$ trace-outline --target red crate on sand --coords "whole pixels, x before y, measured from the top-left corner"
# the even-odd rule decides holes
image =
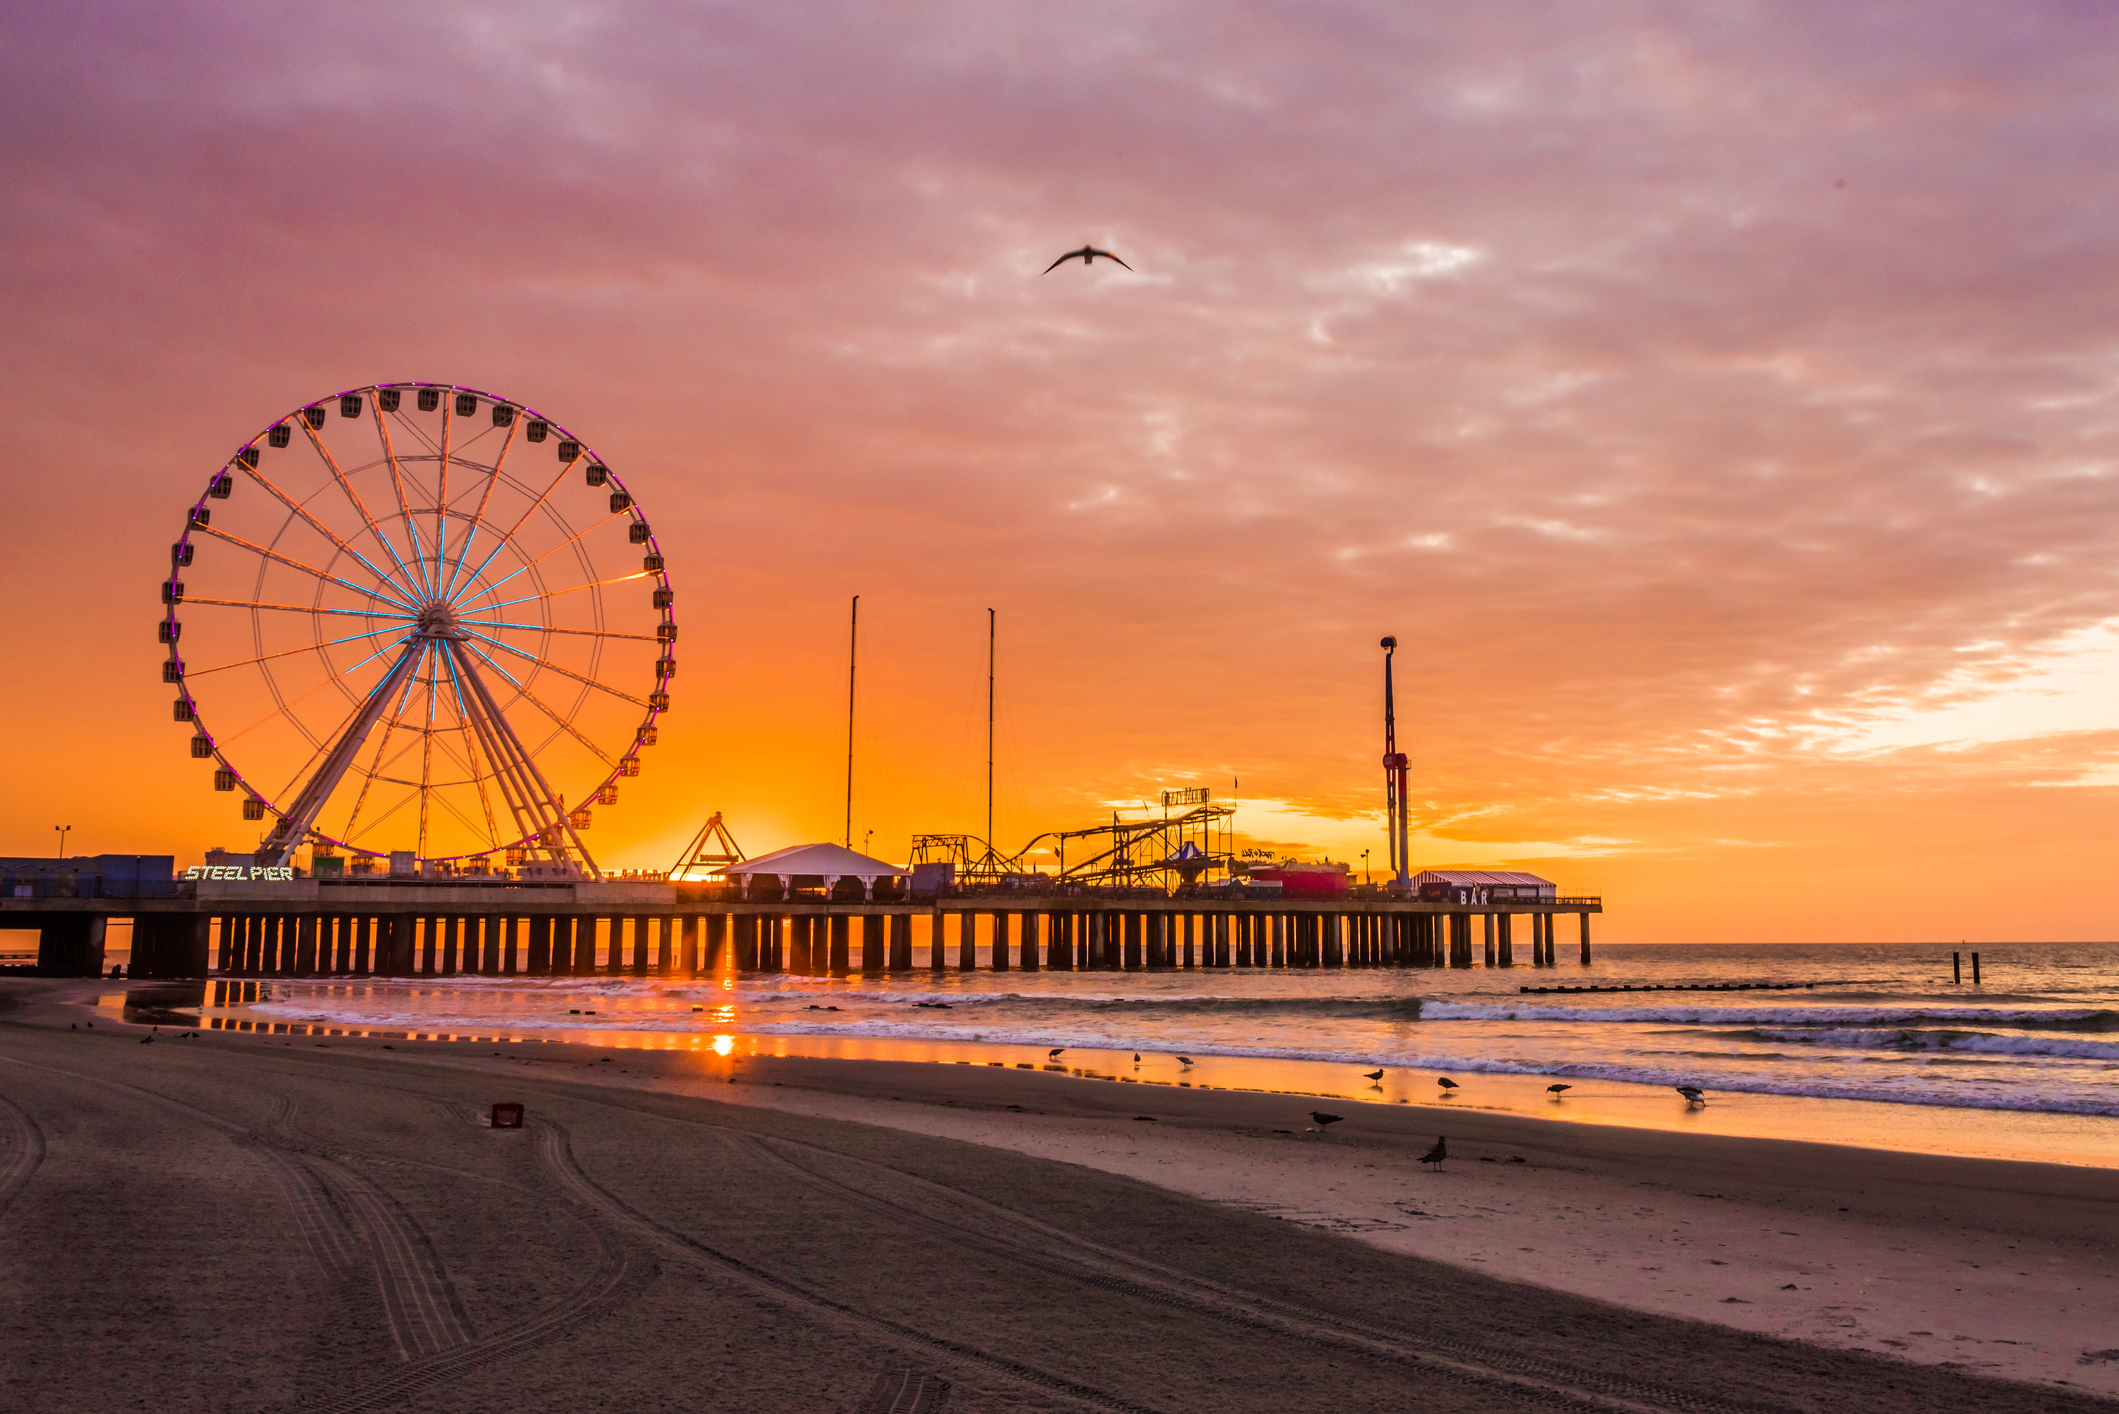
[[[524,1104],[511,1102],[498,1102],[493,1104],[491,1116],[491,1128],[519,1128],[524,1126]]]

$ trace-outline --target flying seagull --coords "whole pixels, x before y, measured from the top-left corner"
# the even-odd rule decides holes
[[[1447,1157],[1446,1137],[1438,1137],[1436,1143],[1428,1152],[1421,1156],[1419,1161],[1424,1164],[1431,1164],[1439,1166]]]
[[[1688,1103],[1705,1105],[1704,1093],[1699,1087],[1691,1085],[1673,1087],[1687,1099]]]
[[[1081,249],[1066,253],[1057,259],[1041,273],[1047,273],[1070,260],[1081,258],[1086,266],[1093,264],[1094,259],[1101,257],[1110,260],[1131,271],[1132,267],[1112,253],[1085,244]]]
[[[1374,1071],[1364,1073],[1365,1077],[1373,1081],[1379,1081],[1386,1072],[1380,1068]]]
[[[1557,1096],[1572,1088],[1569,1084],[1560,1083],[1547,1086],[1548,1092]]]
[[[1456,1082],[1449,1078],[1445,1077],[1438,1078],[1438,1086],[1446,1091],[1460,1088]]]
[[[1333,1123],[1341,1122],[1344,1117],[1318,1112],[1312,1112],[1310,1116],[1320,1130],[1324,1129]]]

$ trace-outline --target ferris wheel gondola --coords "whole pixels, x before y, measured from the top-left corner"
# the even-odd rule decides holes
[[[374,858],[404,849],[423,861],[535,861],[556,874],[594,876],[596,864],[582,838],[595,804],[616,804],[619,780],[639,774],[640,750],[655,743],[676,668],[674,599],[661,548],[633,494],[582,438],[530,407],[455,385],[404,383],[359,387],[303,407],[263,429],[213,474],[172,547],[158,630],[177,720],[192,725],[191,755],[215,762],[214,788],[242,796],[244,819],[270,821],[255,853],[258,864],[283,864],[300,844]],[[570,810],[558,784],[586,785]]]

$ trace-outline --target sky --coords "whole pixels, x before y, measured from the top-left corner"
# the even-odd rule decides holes
[[[749,853],[843,832],[848,600],[862,596],[854,843],[902,859],[914,832],[984,831],[987,609],[998,622],[996,832],[1005,848],[1192,784],[1238,804],[1239,845],[1381,865],[1381,635],[1399,637],[1399,743],[1411,754],[1415,864],[1528,867],[1605,901],[1608,942],[2111,939],[2119,768],[2119,264],[2113,11],[2090,4],[981,4],[13,4],[0,48],[0,395],[13,474],[4,478],[5,852],[137,852],[245,848],[257,833],[187,752],[150,628],[171,542],[204,483],[260,428],[344,387],[422,378],[487,390],[563,420],[625,476],[667,553],[685,651],[659,741],[591,839],[605,868],[664,868],[715,810]],[[1132,265],[1042,269],[1087,241]]]

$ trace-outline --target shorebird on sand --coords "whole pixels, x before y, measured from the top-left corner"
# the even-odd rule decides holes
[[[1047,273],[1068,261],[1079,258],[1086,266],[1091,265],[1096,258],[1108,259],[1131,271],[1132,267],[1112,253],[1085,244],[1082,248],[1066,253],[1057,259],[1041,273]]]
[[[1704,1093],[1699,1087],[1691,1085],[1673,1087],[1688,1100],[1688,1104],[1704,1105],[1705,1101]]]
[[[1341,1122],[1344,1117],[1318,1112],[1312,1112],[1310,1116],[1319,1130],[1323,1130],[1333,1123]]]
[[[1195,1063],[1188,1057],[1179,1055],[1175,1057],[1182,1065],[1188,1067],[1192,1066]]]
[[[1424,1164],[1440,1165],[1447,1158],[1446,1137],[1438,1136],[1434,1146],[1418,1160]]]
[[[1380,1068],[1374,1071],[1364,1073],[1366,1078],[1372,1081],[1379,1081],[1386,1072]]]
[[[1460,1088],[1456,1082],[1447,1077],[1440,1077],[1438,1080],[1438,1086],[1445,1091],[1451,1091]]]
[[[1547,1087],[1548,1092],[1557,1097],[1572,1088],[1570,1084],[1558,1083]]]
[[[1048,1052],[1048,1060],[1055,1059],[1061,1055],[1065,1048],[1051,1048]]]

